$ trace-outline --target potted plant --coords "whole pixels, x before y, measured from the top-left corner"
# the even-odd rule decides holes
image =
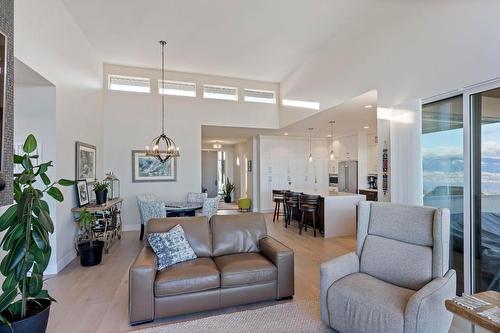
[[[21,333],[25,332],[38,333],[45,332],[48,320],[51,302],[55,301],[43,287],[43,274],[49,263],[51,252],[51,247],[49,241],[49,234],[54,232],[54,225],[51,219],[48,204],[44,199],[45,194],[60,202],[64,200],[63,195],[56,185],[67,186],[75,185],[74,181],[62,179],[52,183],[46,172],[53,166],[51,161],[33,166],[32,159],[39,157],[33,154],[37,147],[37,142],[34,136],[30,134],[27,138],[23,146],[24,155],[14,155],[14,163],[21,165],[23,172],[14,175],[13,182],[14,204],[7,209],[0,218],[0,232],[6,231],[0,244],[7,253],[0,264],[0,273],[6,277],[1,287],[3,292],[0,298],[0,332],[12,332]]]
[[[81,213],[78,220],[80,225],[81,230],[85,233],[85,238],[89,240],[78,244],[78,249],[80,257],[80,261],[82,266],[92,266],[100,264],[102,257],[102,253],[104,242],[98,240],[94,240],[93,233],[92,229],[96,220],[95,216],[84,209]]]
[[[96,204],[100,205],[105,204],[107,200],[108,184],[103,182],[96,182],[93,187],[96,197]]]
[[[231,201],[231,195],[235,188],[235,187],[234,183],[231,183],[228,177],[226,180],[226,182],[223,187],[223,194],[224,202],[226,203],[230,203]]]

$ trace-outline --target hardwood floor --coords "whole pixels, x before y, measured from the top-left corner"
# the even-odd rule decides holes
[[[48,332],[124,332],[150,326],[157,325],[163,321],[132,327],[128,325],[128,268],[143,244],[139,240],[139,232],[125,232],[121,240],[113,245],[101,264],[94,267],[81,267],[78,258],[66,267],[62,272],[46,281],[47,290],[58,300],[51,308]],[[314,238],[311,229],[299,236],[296,224],[285,229],[283,225],[283,218],[273,224],[271,215],[266,215],[268,233],[288,246],[294,249],[295,255],[295,300],[319,298],[319,267],[320,263],[353,250],[355,246],[354,238],[346,237],[325,239],[321,237]],[[185,316],[178,320],[187,320],[197,315]],[[203,316],[208,315],[205,313],[197,316]]]

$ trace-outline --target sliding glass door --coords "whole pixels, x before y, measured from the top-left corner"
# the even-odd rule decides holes
[[[463,145],[464,141],[463,104],[462,95],[422,105],[422,138],[421,142],[423,167],[423,202],[425,206],[448,208],[451,214],[450,250],[450,266],[457,271],[457,294],[461,295],[464,289],[464,198],[464,152]]]
[[[500,292],[500,88],[490,90],[470,95],[472,150],[472,200],[473,258],[473,287],[475,292],[493,289]]]

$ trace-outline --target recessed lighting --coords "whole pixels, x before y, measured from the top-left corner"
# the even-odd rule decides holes
[[[366,109],[371,108],[374,106],[370,105],[365,105],[364,108],[368,108]]]
[[[362,128],[366,129],[369,129],[369,126],[365,126]]]
[[[288,136],[288,133],[286,132],[283,134],[286,136]]]
[[[329,138],[333,136],[330,134],[328,134],[327,137],[329,137]]]

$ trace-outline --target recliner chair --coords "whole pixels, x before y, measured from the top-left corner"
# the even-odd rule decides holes
[[[361,202],[358,207],[358,222],[356,251],[336,258],[321,265],[320,292],[321,320],[338,332],[380,332],[429,333],[448,332],[453,315],[447,311],[444,304],[445,299],[454,297],[456,292],[456,275],[454,270],[449,270],[449,241],[450,217],[448,209],[411,206],[372,202]]]

